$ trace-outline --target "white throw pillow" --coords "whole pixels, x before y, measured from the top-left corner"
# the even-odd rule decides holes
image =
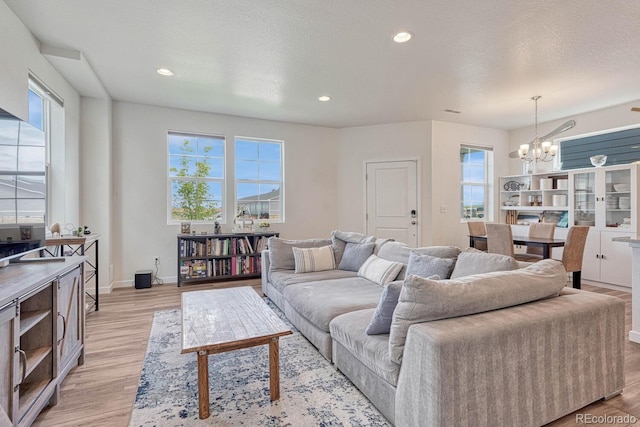
[[[316,248],[302,248],[294,247],[292,248],[295,261],[295,273],[304,273],[331,270],[336,269],[336,266],[333,249],[330,245]]]
[[[396,262],[383,259],[375,255],[371,255],[364,263],[357,272],[357,276],[365,278],[381,286],[385,286],[394,280],[404,266],[401,262]]]

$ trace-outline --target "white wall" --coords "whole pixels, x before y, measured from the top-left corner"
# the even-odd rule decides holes
[[[630,111],[631,107],[640,107],[640,100],[633,102],[578,115],[543,123],[539,123],[539,134],[542,135],[546,134],[568,120],[572,119],[576,121],[576,126],[568,131],[564,132],[555,138],[560,139],[572,136],[580,135],[627,126],[640,124],[640,113]],[[517,150],[520,144],[531,142],[535,134],[533,126],[510,131],[509,134],[510,150]],[[518,159],[511,159],[509,162],[509,175],[522,174],[522,162]],[[540,165],[539,171],[543,172],[551,170],[551,162]]]
[[[173,130],[225,135],[227,140],[226,200],[228,217],[233,215],[233,137],[240,136],[284,140],[286,193],[285,198],[286,223],[272,225],[272,230],[280,232],[283,238],[304,238],[328,236],[337,223],[336,189],[337,185],[337,130],[333,129],[174,109],[114,101],[113,108],[113,239],[114,286],[130,285],[136,270],[153,269],[153,256],[161,256],[158,276],[175,282],[177,266],[177,243],[178,225],[167,225],[167,130]],[[197,231],[212,231],[212,226],[196,226]],[[227,232],[231,230],[232,224],[228,223],[221,228]]]
[[[454,245],[464,247],[468,246],[467,225],[459,220],[460,180],[459,150],[462,143],[494,147],[494,180],[507,171],[508,135],[507,131],[435,121],[410,122],[340,129],[339,159],[339,229],[364,232],[364,162],[371,160],[385,160],[420,159],[421,213],[420,217],[421,245]],[[494,198],[497,210],[497,192]],[[445,208],[444,214],[440,210],[441,206]]]
[[[395,160],[407,160],[418,159],[421,169],[419,173],[421,184],[421,204],[419,213],[421,241],[422,246],[431,241],[431,161],[431,121],[412,122],[345,128],[339,131],[338,167],[336,173],[338,177],[337,201],[339,222],[338,229],[363,232],[365,227],[364,166],[366,161]]]
[[[507,158],[508,152],[508,133],[502,130],[457,124],[446,122],[434,121],[432,137],[433,156],[431,157],[432,167],[432,213],[433,245],[452,245],[464,248],[468,247],[468,229],[466,223],[461,221],[459,213],[460,199],[460,144],[467,144],[493,147],[494,155],[494,165],[493,176],[495,185],[493,195],[494,221],[499,223],[502,219],[502,214],[498,205],[498,187],[499,177],[506,174],[508,166]],[[446,212],[441,212],[441,206],[445,207]]]
[[[99,246],[99,281],[103,293],[110,290],[112,263],[111,241],[112,237],[112,209],[113,201],[112,180],[112,103],[110,99],[102,99],[82,97],[81,101],[82,111],[81,134],[82,138],[81,155],[82,159],[81,170],[82,177],[80,189],[81,209],[81,217],[82,221],[78,226],[88,226],[92,233],[100,233]]]

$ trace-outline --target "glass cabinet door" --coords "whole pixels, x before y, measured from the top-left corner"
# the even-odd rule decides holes
[[[596,217],[596,177],[595,172],[586,172],[582,173],[577,173],[574,175],[574,207],[574,225],[583,225],[594,226]]]
[[[629,228],[636,225],[631,223],[632,219],[631,210],[631,174],[630,169],[615,170],[606,171],[605,180],[605,209],[606,227],[614,227]]]

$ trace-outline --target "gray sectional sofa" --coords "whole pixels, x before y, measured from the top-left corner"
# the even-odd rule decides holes
[[[262,257],[262,290],[313,345],[357,386],[391,423],[400,426],[488,426],[508,425],[532,426],[545,424],[598,400],[616,395],[623,387],[625,305],[620,299],[564,287],[567,275],[561,263],[551,259],[528,265],[500,255],[462,251],[455,247],[440,246],[411,248],[403,244],[354,233],[334,232],[331,239],[287,240],[272,237]],[[331,246],[336,268],[296,274],[302,251],[294,248],[318,248]],[[389,274],[395,275],[392,282],[379,283],[382,269],[375,270],[374,278],[358,264],[367,256]],[[436,264],[441,276],[422,277],[415,273],[426,265],[426,272]],[[373,321],[387,323],[388,333],[371,334]],[[311,257],[306,266],[321,263]]]

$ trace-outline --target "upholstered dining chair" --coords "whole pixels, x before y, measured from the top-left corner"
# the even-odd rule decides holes
[[[566,271],[572,273],[572,288],[581,289],[581,271],[583,260],[584,249],[586,240],[590,226],[572,226],[569,230],[565,243],[562,259]]]
[[[513,240],[511,228],[510,224],[500,224],[486,223],[487,237],[487,246],[488,252],[501,254],[513,257],[514,255]]]
[[[531,223],[529,226],[529,231],[528,233],[529,237],[544,238],[554,238],[556,223]],[[543,259],[543,247],[527,246],[525,254],[516,254],[515,257],[519,261],[536,262]]]
[[[469,234],[471,236],[485,236],[487,232],[486,231],[485,222],[481,221],[469,221],[467,222]],[[474,247],[479,250],[487,251],[487,245],[486,241],[475,241]]]

